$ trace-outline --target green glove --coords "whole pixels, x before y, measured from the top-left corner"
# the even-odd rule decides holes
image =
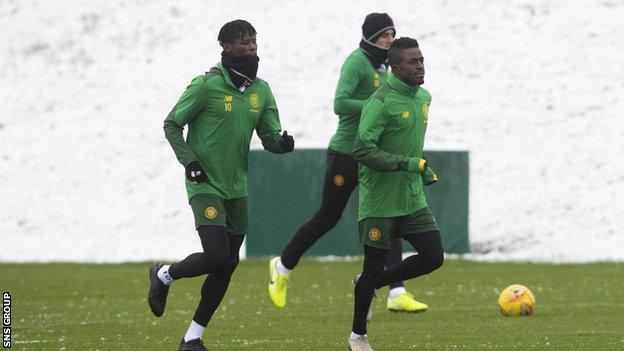
[[[428,163],[425,159],[416,157],[414,158],[410,158],[407,165],[407,171],[416,173],[421,174],[422,174],[426,171],[428,167]]]
[[[426,186],[436,183],[438,180],[437,174],[433,171],[431,167],[427,167],[426,171],[425,172],[422,176],[423,184]]]

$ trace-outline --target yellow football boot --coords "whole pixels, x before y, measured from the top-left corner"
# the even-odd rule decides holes
[[[270,280],[268,288],[269,294],[271,300],[277,308],[283,308],[286,303],[286,296],[287,286],[289,278],[287,275],[280,274],[277,270],[276,265],[280,257],[276,257],[269,261],[269,266]]]
[[[428,306],[415,300],[412,294],[407,292],[397,296],[393,298],[388,297],[387,302],[387,309],[394,312],[407,312],[412,313],[423,312],[427,310]]]

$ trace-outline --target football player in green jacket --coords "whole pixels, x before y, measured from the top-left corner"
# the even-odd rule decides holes
[[[306,251],[338,222],[351,194],[358,183],[357,162],[351,155],[364,102],[388,79],[387,51],[395,36],[394,23],[387,13],[372,13],[367,15],[362,26],[363,35],[358,48],[349,55],[342,67],[334,99],[334,111],[339,117],[338,129],[331,140],[327,152],[327,167],[324,182],[321,206],[313,217],[299,229],[283,251],[281,257],[274,257],[269,264],[270,276],[269,295],[273,303],[280,309],[286,305],[286,292],[290,274]],[[388,309],[394,311],[419,312],[427,309],[427,305],[417,301],[405,289],[401,281],[391,284],[387,304]],[[387,262],[388,267],[401,263],[402,258],[402,246],[400,237],[393,240]]]
[[[437,177],[422,155],[431,99],[429,92],[422,87],[424,80],[424,59],[416,39],[399,38],[389,48],[388,57],[392,72],[387,82],[374,93],[364,106],[353,151],[354,158],[359,161],[359,201],[358,224],[360,240],[364,247],[364,261],[362,274],[356,276],[354,314],[352,331],[348,341],[350,351],[371,351],[367,334],[366,316],[371,304],[375,289],[400,281],[414,278],[432,272],[441,266],[444,259],[439,228],[435,218],[429,209],[423,190],[424,184]],[[418,254],[408,257],[396,266],[384,269],[392,239],[401,237],[410,243]]]
[[[169,285],[177,279],[208,275],[201,290],[201,299],[187,332],[181,341],[178,350],[199,351],[206,350],[202,340],[203,332],[226,292],[231,276],[239,261],[239,250],[248,226],[247,203],[247,158],[252,134],[255,130],[265,149],[278,154],[292,152],[295,140],[284,131],[282,135],[276,104],[268,83],[256,76],[259,59],[257,55],[256,32],[251,24],[243,20],[235,20],[224,25],[219,32],[218,40],[223,49],[221,61],[203,75],[194,78],[165,120],[164,125],[165,136],[171,145],[178,160],[185,168],[185,185],[203,250],[192,254],[178,262],[168,265],[158,262],[150,267],[149,275],[150,281],[148,300],[152,312],[160,317],[164,312]],[[183,127],[188,124],[187,139],[183,138]]]

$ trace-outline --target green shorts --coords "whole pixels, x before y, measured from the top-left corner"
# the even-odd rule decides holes
[[[227,200],[214,195],[204,194],[197,194],[189,200],[194,215],[196,228],[202,225],[214,225],[226,227],[233,235],[241,235],[247,233],[249,223],[248,218],[247,197]]]
[[[396,217],[386,217],[386,218],[372,217],[366,218],[358,222],[358,229],[361,243],[368,246],[383,249],[389,249],[392,238],[410,234],[420,233],[434,231],[440,231],[435,218],[429,208],[425,208],[408,215]]]

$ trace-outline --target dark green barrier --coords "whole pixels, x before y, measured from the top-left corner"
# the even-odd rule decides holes
[[[247,256],[279,255],[301,225],[305,223],[317,210],[320,205],[325,168],[326,150],[309,149],[296,151],[286,155],[274,155],[262,150],[254,150],[250,152],[248,170],[249,190],[250,228],[247,238]],[[468,206],[469,162],[468,151],[427,151],[426,155],[439,176],[439,182],[426,188],[428,203],[438,221],[442,234],[445,251],[451,253],[465,253],[469,251],[468,236]],[[308,251],[307,255],[317,256],[336,255],[361,255],[362,249],[357,238],[357,187],[338,224]]]

